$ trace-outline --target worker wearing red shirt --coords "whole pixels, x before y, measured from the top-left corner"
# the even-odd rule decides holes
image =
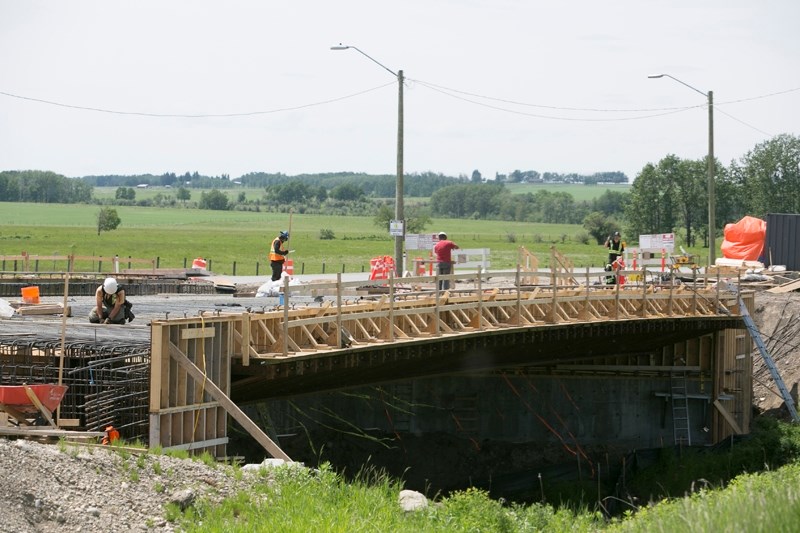
[[[459,249],[459,246],[447,239],[447,234],[441,231],[438,235],[438,241],[433,248],[437,263],[437,271],[440,276],[451,275],[453,262],[451,252],[455,249]],[[446,290],[450,288],[449,280],[440,280],[438,290]]]

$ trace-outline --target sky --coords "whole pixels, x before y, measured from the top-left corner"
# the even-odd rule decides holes
[[[471,176],[476,169],[486,178],[519,170],[587,174],[620,170],[633,180],[643,167],[670,154],[687,159],[702,159],[708,154],[708,91],[713,91],[714,153],[724,166],[778,134],[800,135],[800,3],[795,0],[546,1],[534,0],[371,0],[227,1],[190,0],[88,1],[0,0],[0,170],[46,170],[72,177],[89,175],[191,173],[235,178],[251,172],[295,174],[344,171],[394,175],[397,171],[399,70],[403,70],[403,166],[406,174],[427,172]],[[357,48],[330,50],[339,43]]]

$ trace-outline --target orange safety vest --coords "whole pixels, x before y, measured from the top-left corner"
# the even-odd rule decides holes
[[[270,247],[269,260],[272,261],[284,261],[286,256],[276,253],[275,252],[275,242],[278,241],[280,242],[279,249],[285,252],[284,242],[280,241],[280,237],[276,237],[272,242]]]

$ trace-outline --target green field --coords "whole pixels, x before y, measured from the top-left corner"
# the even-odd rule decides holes
[[[158,258],[161,268],[179,268],[196,257],[210,258],[214,272],[232,275],[235,261],[237,275],[255,275],[257,266],[259,275],[268,271],[266,251],[277,232],[289,228],[289,215],[279,213],[205,210],[174,208],[115,207],[122,222],[118,230],[96,234],[96,217],[100,207],[89,205],[3,203],[0,213],[0,255],[16,255],[24,251],[34,255],[77,255],[149,259]],[[293,214],[290,246],[296,273],[312,274],[324,272],[349,272],[368,271],[371,257],[394,254],[394,241],[385,230],[377,228],[370,217],[351,217]],[[550,247],[554,245],[578,266],[601,266],[605,260],[604,248],[594,243],[582,244],[575,241],[575,234],[584,231],[579,225],[535,224],[477,220],[434,219],[427,232],[445,231],[462,248],[490,248],[491,270],[515,268],[519,246],[524,246],[539,257],[541,267],[549,263]],[[322,241],[319,237],[321,229],[332,229],[336,239]],[[410,258],[426,255],[412,250],[407,253]]]
[[[504,186],[513,194],[535,193],[539,191],[545,190],[553,193],[558,192],[564,192],[570,194],[576,202],[586,201],[590,201],[603,195],[607,190],[611,191],[624,193],[630,191],[630,184],[610,184],[594,185],[572,184],[554,184],[508,183]]]

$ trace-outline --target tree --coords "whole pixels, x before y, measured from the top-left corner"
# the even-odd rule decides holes
[[[352,201],[360,199],[364,196],[364,191],[358,185],[351,183],[343,183],[333,188],[330,192],[330,197],[342,201]]]
[[[430,210],[414,205],[405,209],[404,213],[405,217],[405,228],[407,233],[417,234],[423,232],[427,226],[431,221]]]
[[[295,202],[303,202],[309,197],[311,192],[309,185],[299,180],[293,180],[283,185],[278,185],[267,187],[266,190],[267,194],[272,197],[278,202],[282,204],[289,204]]]
[[[135,200],[136,194],[135,190],[133,188],[125,187],[118,187],[115,192],[115,199],[120,200],[131,200],[131,201]]]
[[[622,215],[624,212],[624,207],[630,199],[630,194],[617,191],[606,190],[601,196],[593,200],[592,205],[593,210],[599,211],[608,216],[613,215]]]
[[[386,204],[379,205],[376,213],[373,219],[373,224],[377,227],[382,229],[388,232],[390,228],[390,221],[394,219],[394,213],[392,209]]]
[[[185,206],[186,201],[190,200],[191,196],[191,192],[186,188],[184,187],[180,187],[177,192],[176,196],[178,200],[182,201]]]
[[[633,182],[630,201],[626,207],[625,213],[629,229],[633,234],[643,234],[668,233],[674,231],[673,195],[672,184],[666,181],[663,170],[649,162]],[[664,159],[674,158],[676,156],[668,156]]]
[[[735,170],[742,192],[747,199],[746,206],[753,216],[763,217],[768,213],[800,213],[800,138],[787,134],[782,134],[758,145],[741,159],[741,166]]]
[[[472,171],[471,180],[474,183],[479,183],[483,182],[482,175],[479,170],[476,169]]]
[[[199,204],[199,209],[220,210],[227,210],[229,207],[229,201],[227,196],[223,193],[216,189],[205,193],[206,192],[201,193],[201,198]]]
[[[426,209],[416,206],[411,206],[405,209],[405,229],[406,233],[415,234],[423,232],[431,220],[430,212]],[[390,226],[390,221],[395,219],[393,210],[388,204],[381,204],[378,208],[373,220],[374,225],[389,232]]]
[[[586,215],[583,221],[583,226],[592,237],[600,244],[604,243],[606,238],[615,232],[621,230],[615,219],[606,217],[603,213],[595,211]]]
[[[705,160],[682,160],[670,166],[669,172],[665,172],[667,179],[672,181],[678,210],[680,214],[681,221],[686,232],[686,244],[693,247],[695,238],[692,229],[703,226],[703,212],[707,213],[707,170],[707,166]]]
[[[102,208],[97,215],[98,226],[97,224],[97,234],[100,235],[101,231],[111,231],[116,229],[120,225],[121,221],[117,213],[116,209],[110,208]]]

